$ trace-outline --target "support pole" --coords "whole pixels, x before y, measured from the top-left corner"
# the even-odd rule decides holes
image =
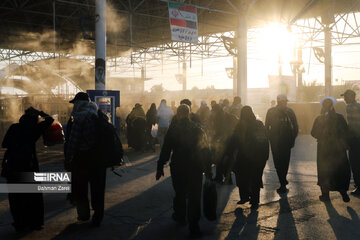
[[[55,0],[53,0],[53,36],[54,52],[54,59],[56,56],[56,4]]]
[[[182,75],[183,79],[183,91],[185,95],[187,88],[187,71],[186,62],[184,58],[183,65],[183,71]]]
[[[95,27],[96,35],[96,42],[95,59],[96,57],[95,66],[95,90],[105,90],[106,70],[106,14],[106,0],[96,0],[96,15],[95,13],[96,19]]]
[[[247,22],[246,18],[245,11],[243,11],[238,18],[237,41],[238,50],[237,55],[237,95],[241,97],[242,101],[243,104],[247,104],[247,29]]]
[[[234,56],[233,59],[233,97],[237,96],[238,95],[237,92],[237,57]]]
[[[303,77],[302,79],[303,72],[302,63],[303,65],[302,52],[303,50],[301,46],[299,46],[299,47],[297,50],[297,65],[296,69],[297,77],[298,89],[297,93],[298,97],[298,101],[302,102],[303,100]]]
[[[330,28],[328,23],[324,29],[325,47],[325,62],[324,60],[325,68],[325,96],[331,96],[332,94],[332,56],[331,51],[332,53],[331,38],[331,30]]]

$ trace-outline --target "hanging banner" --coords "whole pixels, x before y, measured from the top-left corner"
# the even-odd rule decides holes
[[[197,10],[195,6],[190,5],[182,3],[172,2],[168,2],[169,16],[172,40],[198,44],[198,29],[197,14]]]

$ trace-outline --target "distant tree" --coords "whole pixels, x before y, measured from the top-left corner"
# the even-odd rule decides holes
[[[150,92],[153,93],[163,93],[165,90],[163,86],[161,85],[163,84],[160,84],[152,86]]]
[[[323,94],[324,86],[318,85],[316,80],[314,80],[303,87],[303,100],[306,102],[315,102],[320,100]]]

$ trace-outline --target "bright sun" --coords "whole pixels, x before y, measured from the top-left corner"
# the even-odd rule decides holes
[[[278,65],[279,58],[281,59],[282,65],[288,63],[293,60],[294,56],[294,48],[296,43],[296,39],[293,33],[287,30],[287,26],[284,24],[276,23],[272,23],[257,29],[254,40],[256,48],[260,50],[262,56],[272,70]]]

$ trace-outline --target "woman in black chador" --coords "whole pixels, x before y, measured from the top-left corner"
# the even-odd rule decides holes
[[[22,183],[21,177],[21,173],[26,172],[39,172],[39,166],[36,154],[36,142],[48,127],[53,123],[54,119],[43,112],[30,107],[25,112],[20,119],[18,123],[11,125],[4,138],[2,143],[2,147],[7,149],[4,158],[2,166],[2,176],[6,178],[8,183]],[[40,230],[44,223],[44,212],[43,197],[42,193],[8,193],[10,210],[14,220],[13,225],[18,232],[33,230]],[[45,119],[39,122],[39,116]]]
[[[152,128],[152,126],[156,124],[157,122],[157,111],[155,103],[152,103],[149,109],[146,114],[146,143],[147,147],[153,149],[151,150],[155,150],[155,144],[154,139],[151,134]]]
[[[257,120],[250,106],[244,106],[241,111],[241,118],[232,136],[229,141],[226,152],[228,156],[232,156],[235,150],[239,150],[233,168],[236,175],[236,183],[239,189],[240,197],[238,204],[243,204],[250,201],[252,209],[257,209],[259,205],[260,189],[263,187],[262,180],[263,171],[269,156],[269,147],[268,138],[266,137],[265,128],[261,121]]]
[[[344,202],[349,202],[350,200],[347,191],[349,187],[350,179],[350,168],[346,150],[347,150],[347,140],[348,126],[343,116],[335,112],[333,105],[336,100],[331,98],[325,98],[322,102],[322,108],[321,115],[316,118],[312,130],[311,135],[316,138],[318,143],[317,148],[317,159],[318,185],[320,186],[322,194],[319,198],[322,201],[329,201],[329,191],[339,191],[342,196]]]

